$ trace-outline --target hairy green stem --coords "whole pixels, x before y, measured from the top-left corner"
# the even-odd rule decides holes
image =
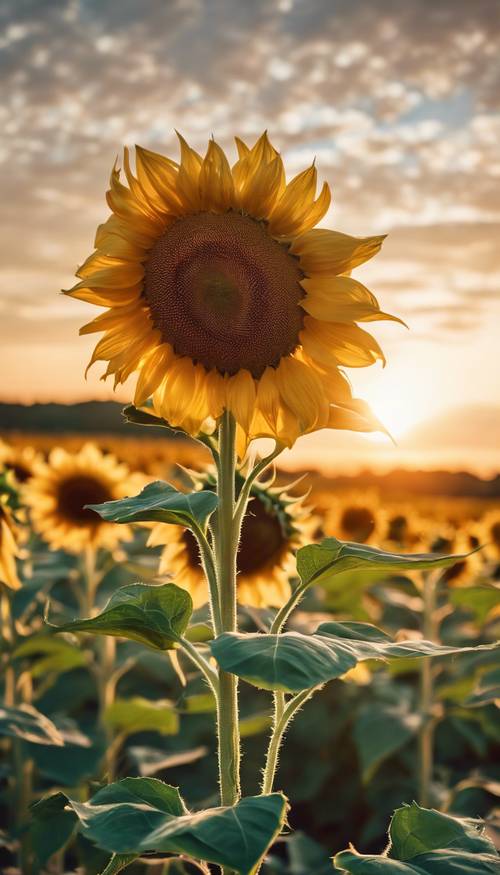
[[[284,735],[289,724],[296,713],[318,688],[314,688],[303,691],[294,696],[286,703],[283,692],[275,692],[275,708],[274,723],[269,744],[263,776],[261,790],[262,796],[272,793],[275,776],[278,764],[279,754]]]
[[[208,583],[210,599],[209,600],[212,620],[215,636],[219,635],[222,630],[221,610],[216,569],[215,564],[213,551],[205,534],[199,526],[193,527],[193,532],[198,542],[202,566]]]
[[[276,445],[272,453],[262,459],[252,468],[245,481],[242,487],[236,503],[234,518],[234,524],[235,534],[238,539],[251,491],[253,485],[258,478],[269,466],[278,455],[282,452],[283,448],[281,445]]]
[[[270,628],[270,634],[280,634],[291,613],[303,597],[304,589],[299,585],[292,593],[288,600],[277,613]]]
[[[220,601],[222,630],[226,632],[236,631],[237,625],[236,580],[236,566],[237,546],[234,537],[235,487],[236,456],[235,447],[235,420],[227,410],[221,418],[219,426],[219,457],[217,487],[218,500],[217,521],[215,542],[217,577]],[[219,669],[219,692],[217,704],[218,748],[220,795],[221,805],[234,805],[240,797],[240,747],[238,701],[238,683],[236,677]]]
[[[179,641],[181,647],[193,662],[204,675],[217,701],[218,695],[219,679],[217,673],[192,643],[186,639],[182,638]]]
[[[422,722],[419,734],[418,753],[418,795],[420,806],[429,807],[431,800],[431,786],[433,775],[434,743],[434,735],[435,721],[433,711],[434,698],[433,681],[433,666],[431,658],[421,660],[420,673],[420,699],[419,703]],[[436,600],[436,577],[431,573],[422,573],[423,588],[423,604],[422,629],[425,639],[432,641],[437,641],[437,632],[435,620]]]

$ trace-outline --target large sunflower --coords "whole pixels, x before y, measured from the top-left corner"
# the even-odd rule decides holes
[[[113,214],[96,232],[95,251],[76,273],[81,280],[66,294],[109,309],[81,329],[81,333],[104,332],[90,361],[108,361],[105,377],[114,374],[115,386],[139,371],[134,404],[141,406],[151,398],[155,414],[193,434],[227,409],[236,417],[240,438],[271,436],[290,447],[300,434],[325,427],[368,431],[380,427],[364,403],[352,397],[348,381],[338,368],[367,366],[384,357],[377,341],[355,323],[396,318],[382,312],[374,295],[348,273],[379,251],[383,236],[358,238],[334,231],[314,228],[330,206],[330,190],[326,183],[316,199],[317,173],[314,164],[286,184],[283,161],[264,133],[251,149],[237,138],[238,159],[232,168],[220,146],[211,139],[204,159],[180,137],[181,163],[136,146],[135,176],[125,148],[124,169],[128,187],[122,184],[118,168],[113,169],[107,199]]]
[[[84,507],[88,504],[96,504],[125,497],[136,493],[138,484],[126,465],[118,462],[112,454],[104,454],[95,445],[88,443],[78,452],[73,454],[59,447],[51,451],[47,464],[41,463],[37,466],[35,474],[27,485],[24,497],[30,509],[34,529],[55,549],[61,549],[77,553],[88,547],[113,549],[119,541],[131,539],[131,529],[126,526],[119,526],[103,521],[97,513]]]
[[[310,539],[317,522],[310,508],[304,505],[302,499],[293,498],[280,489],[261,486],[253,486],[248,511],[243,521],[237,559],[237,596],[239,603],[257,608],[281,606],[290,596],[290,580],[295,570],[294,555],[296,550]],[[158,524],[153,528],[148,542],[149,546],[165,545],[160,561],[159,574],[171,576],[178,585],[188,590],[196,608],[208,602],[208,591],[206,579],[202,570],[197,542],[189,530],[174,525]]]

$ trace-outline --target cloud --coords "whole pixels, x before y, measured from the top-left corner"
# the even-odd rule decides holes
[[[397,304],[404,316],[418,317],[417,330],[433,336],[436,329],[453,344],[456,331],[480,332],[493,301],[500,265],[497,241],[500,224],[498,139],[500,131],[500,29],[496,0],[439,0],[423,9],[419,0],[398,3],[386,0],[256,0],[250,4],[242,0],[142,0],[99,0],[4,0],[1,10],[0,72],[7,98],[1,108],[3,203],[0,225],[3,252],[1,276],[3,303],[0,339],[14,345],[16,333],[28,339],[46,333],[49,344],[68,342],[68,330],[91,309],[57,298],[58,289],[69,286],[74,268],[91,251],[94,228],[106,215],[104,192],[112,163],[124,142],[176,153],[174,127],[178,127],[201,149],[212,132],[228,147],[235,132],[251,140],[267,127],[284,154],[293,173],[316,156],[318,169],[333,187],[334,202],[328,221],[352,233],[391,232],[382,254],[364,273],[384,303]],[[478,318],[470,318],[471,300]]]

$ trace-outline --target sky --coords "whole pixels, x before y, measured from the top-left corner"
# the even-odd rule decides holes
[[[0,354],[2,378],[0,400],[27,402],[112,398],[112,386],[99,382],[99,365],[84,381],[84,372],[95,338],[78,338],[78,327],[96,314],[94,307],[60,296],[59,290],[73,285],[73,272],[91,251],[95,228],[108,214],[104,197],[111,168],[123,145],[138,144],[177,157],[176,128],[200,151],[212,134],[234,156],[233,135],[252,141],[266,128],[292,176],[315,158],[319,176],[332,186],[332,206],[322,225],[358,235],[388,233],[382,252],[354,274],[374,291],[384,309],[403,317],[410,331],[390,323],[371,326],[387,355],[388,365],[349,372],[356,395],[366,398],[402,443],[428,420],[444,422],[452,444],[461,422],[479,454],[483,445],[500,445],[500,431],[484,436],[483,424],[500,422],[498,332],[500,309],[500,17],[496,0],[186,0],[5,0],[0,6],[1,164]],[[304,452],[334,453],[329,436],[307,438]],[[126,387],[119,397],[128,401],[132,389]],[[478,424],[470,437],[471,420]]]

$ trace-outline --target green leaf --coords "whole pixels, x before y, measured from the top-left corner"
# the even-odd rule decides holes
[[[333,537],[328,537],[318,544],[307,545],[297,551],[297,570],[304,588],[314,584],[327,584],[332,577],[347,570],[392,572],[445,568],[449,567],[471,555],[401,554],[387,552],[369,545],[341,541]]]
[[[480,585],[468,587],[461,587],[453,589],[450,594],[450,600],[455,606],[467,608],[473,614],[480,624],[484,623],[493,609],[500,605],[500,592],[498,588],[494,586]]]
[[[61,734],[52,721],[33,707],[26,704],[16,708],[4,707],[0,705],[0,735],[14,737],[33,744],[43,745],[64,746],[64,741]]]
[[[214,696],[210,691],[206,693],[199,693],[185,696],[182,702],[181,710],[186,713],[193,714],[203,714],[216,712],[216,704]]]
[[[397,810],[391,821],[389,832],[392,845],[391,854],[401,860],[411,859],[417,855],[440,848],[461,849],[477,853],[491,853],[495,851],[494,845],[478,826],[478,822],[467,818],[459,818],[431,809],[425,809],[414,802]]]
[[[127,405],[122,411],[125,422],[137,425],[159,427],[168,429],[174,437],[177,436],[195,441],[207,447],[211,447],[212,443],[209,435],[201,432],[195,437],[179,427],[175,427],[166,420],[151,413],[145,408],[137,408],[133,405]]]
[[[167,421],[150,413],[143,409],[137,408],[133,405],[126,405],[122,411],[122,415],[127,423],[142,425],[171,428]]]
[[[73,833],[77,820],[75,813],[66,809],[67,801],[66,796],[59,792],[32,805],[30,809],[32,818],[29,828],[30,842],[31,847],[39,864],[43,866],[51,856],[65,846]]]
[[[186,854],[194,858],[229,867],[241,875],[253,875],[261,859],[282,828],[286,812],[286,800],[282,794],[244,798],[233,807],[221,807],[193,813],[187,811],[176,789],[154,778],[128,778],[107,786],[97,792],[88,803],[67,800],[78,817],[82,834],[103,849],[116,854],[127,854],[151,852]]]
[[[353,849],[337,854],[334,860],[335,868],[353,875],[493,875],[499,871],[500,859],[494,845],[483,833],[484,826],[481,822],[456,817],[433,810],[423,808],[414,803],[397,809],[392,819],[389,831],[390,841],[389,851],[382,855],[360,855]]]
[[[204,490],[187,494],[179,491],[169,484],[161,481],[157,481],[147,485],[138,496],[97,504],[88,505],[88,507],[98,513],[104,520],[117,523],[156,522],[181,525],[187,527],[199,526],[204,529],[210,516],[216,508],[217,497],[214,491]]]
[[[381,630],[369,624],[353,622],[328,622],[320,625],[314,635],[307,635],[297,632],[288,632],[280,635],[255,633],[225,633],[210,643],[212,653],[223,670],[234,674],[263,689],[297,692],[321,685],[344,674],[362,660],[377,659],[441,656],[493,648],[499,645],[485,645],[461,648],[441,646],[425,640],[407,641],[395,643]]]
[[[402,748],[417,732],[421,724],[421,718],[418,714],[412,713],[403,705],[390,705],[374,702],[363,710],[354,725],[354,737],[359,759],[361,764],[363,781],[368,783],[382,762]]]
[[[55,628],[57,632],[85,632],[101,635],[108,635],[130,639],[159,650],[171,649],[187,627],[192,611],[192,600],[187,591],[173,584],[151,585],[136,583],[121,588],[115,592],[102,612],[93,618],[77,620]]]
[[[245,738],[264,733],[273,725],[273,716],[269,713],[260,713],[246,716],[240,719],[240,737]]]
[[[118,698],[107,707],[104,716],[105,722],[114,729],[127,735],[143,731],[155,731],[164,736],[177,734],[179,727],[179,717],[170,701],[162,700],[154,701],[139,697],[134,697],[129,699]]]
[[[63,640],[57,640],[47,634],[31,637],[18,646],[13,653],[13,658],[23,658],[37,655],[36,661],[30,666],[29,671],[33,678],[42,678],[49,674],[59,674],[87,665],[88,657],[85,651]]]
[[[134,763],[140,775],[145,776],[150,776],[158,772],[180,766],[190,764],[204,757],[209,753],[209,748],[202,746],[189,750],[184,750],[168,752],[150,747],[146,746],[131,746],[126,749],[128,755]]]
[[[137,859],[138,854],[114,854],[106,867],[102,872],[101,875],[116,875]]]

